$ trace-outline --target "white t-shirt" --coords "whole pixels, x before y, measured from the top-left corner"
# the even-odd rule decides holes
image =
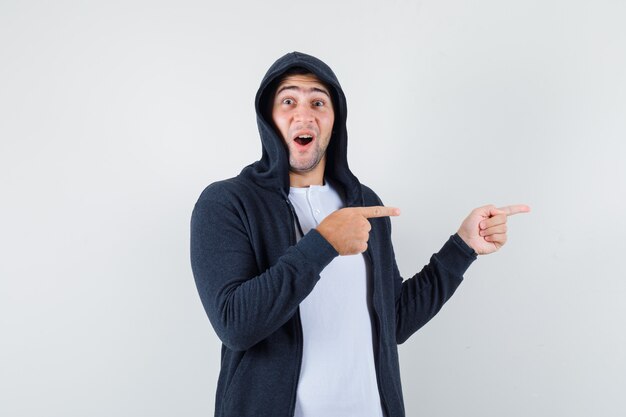
[[[295,417],[383,417],[377,384],[373,348],[371,317],[368,305],[368,269],[363,254],[348,256],[337,256],[321,273],[321,277],[312,292],[299,306],[304,339],[302,364],[297,393]],[[329,214],[344,206],[338,193],[327,182],[326,185],[290,189],[289,198],[295,210],[304,234],[314,228]]]

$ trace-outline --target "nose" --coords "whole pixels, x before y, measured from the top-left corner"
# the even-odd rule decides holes
[[[300,105],[295,109],[294,114],[294,121],[299,122],[310,122],[314,121],[314,117],[312,109],[309,108],[305,105]]]

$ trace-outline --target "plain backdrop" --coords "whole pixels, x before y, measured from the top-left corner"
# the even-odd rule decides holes
[[[420,270],[474,206],[528,203],[534,211],[510,218],[509,242],[499,253],[479,258],[467,273],[463,284],[441,313],[400,348],[407,416],[626,416],[626,271],[624,238],[626,191],[626,2],[620,0],[338,1],[30,1],[0,0],[0,415],[9,417],[212,416],[220,346],[199,301],[189,263],[189,222],[193,205],[206,184],[233,176],[261,155],[252,99],[266,70],[279,57],[293,49],[315,55],[333,67],[348,97],[349,162],[359,179],[376,190],[386,204],[401,207],[403,215],[392,220],[399,269],[406,278]]]

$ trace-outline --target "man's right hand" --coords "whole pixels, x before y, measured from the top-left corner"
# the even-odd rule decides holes
[[[396,216],[400,215],[400,210],[397,208],[381,206],[372,206],[368,207],[359,207],[343,208],[332,213],[323,220],[316,229],[335,249],[341,255],[352,255],[362,253],[366,251],[368,247],[369,233],[371,229],[369,218]]]

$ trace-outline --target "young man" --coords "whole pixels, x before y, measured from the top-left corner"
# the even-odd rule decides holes
[[[489,205],[474,210],[422,271],[406,281],[400,277],[393,251],[389,216],[399,216],[399,209],[385,207],[373,191],[359,182],[347,165],[346,97],[328,65],[309,55],[293,52],[277,60],[266,74],[257,93],[255,104],[263,152],[260,160],[244,168],[237,177],[214,183],[205,188],[194,209],[191,225],[191,261],[199,294],[213,327],[223,343],[221,367],[217,390],[215,415],[221,417],[259,417],[404,416],[397,347],[435,315],[454,292],[476,255],[494,252],[506,242],[506,215],[529,211],[528,206],[511,206],[499,209]]]

